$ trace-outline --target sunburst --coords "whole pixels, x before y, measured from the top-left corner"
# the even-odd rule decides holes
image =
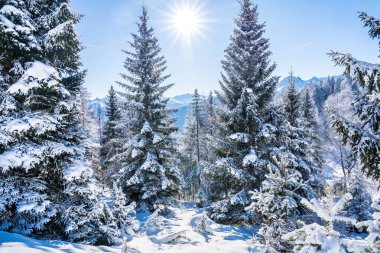
[[[165,18],[166,28],[174,38],[175,43],[180,40],[187,46],[191,46],[193,41],[199,39],[205,38],[204,32],[207,24],[211,20],[206,18],[206,14],[203,9],[205,5],[195,0],[188,0],[186,1],[176,1],[169,7],[169,11],[165,13]]]

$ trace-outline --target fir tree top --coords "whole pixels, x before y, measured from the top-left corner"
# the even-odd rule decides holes
[[[298,92],[296,88],[296,84],[293,72],[294,71],[290,71],[289,86],[288,86],[284,95],[283,102],[283,108],[285,116],[290,124],[293,126],[296,126],[296,121],[299,117],[300,111],[299,113],[300,101],[300,97]]]
[[[269,50],[269,40],[263,37],[265,24],[259,23],[258,18],[257,5],[253,4],[250,0],[245,0],[241,2],[241,9],[238,18],[235,19],[236,26],[230,39],[230,43],[225,52],[225,59],[222,63],[223,72],[222,75],[221,86],[223,93],[218,93],[219,98],[223,104],[228,105],[229,109],[233,109],[237,104],[244,89],[250,88],[255,96],[256,103],[261,109],[265,109],[266,105],[271,101],[275,87],[278,81],[278,77],[271,76],[276,66],[270,62],[269,57],[271,53]]]
[[[117,107],[118,107],[118,101],[117,94],[112,85],[108,93],[106,104],[107,108],[107,110],[106,114],[109,121],[114,121],[118,120],[121,116],[120,117],[120,112]]]
[[[138,34],[132,34],[133,41],[129,42],[133,52],[123,50],[127,55],[124,65],[129,74],[120,74],[128,83],[118,83],[128,91],[122,95],[129,101],[130,106],[141,112],[139,123],[140,127],[147,121],[154,130],[157,126],[169,125],[175,121],[163,115],[172,112],[172,110],[166,109],[167,99],[163,98],[163,93],[175,84],[161,85],[171,76],[163,74],[166,69],[166,61],[164,57],[160,56],[161,50],[153,29],[148,27],[148,16],[147,9],[143,7],[138,26]],[[167,130],[171,132],[175,130],[173,127]]]

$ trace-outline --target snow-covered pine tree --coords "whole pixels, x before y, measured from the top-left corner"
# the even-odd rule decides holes
[[[77,96],[76,107],[76,112],[82,129],[84,130],[86,138],[84,139],[86,152],[87,152],[86,156],[88,161],[91,163],[91,167],[97,180],[101,180],[102,178],[101,162],[100,155],[99,127],[97,121],[98,121],[95,110],[94,112],[89,106],[90,94],[85,87],[80,87],[79,92]]]
[[[161,50],[153,29],[148,27],[148,13],[144,6],[136,34],[132,34],[133,39],[130,43],[132,51],[124,51],[127,55],[124,66],[128,73],[121,75],[128,83],[118,83],[127,91],[124,95],[127,101],[126,107],[132,108],[135,112],[135,118],[130,119],[129,129],[131,137],[125,143],[121,153],[115,156],[116,161],[120,164],[121,168],[118,183],[126,195],[128,202],[135,201],[138,207],[153,210],[154,205],[168,201],[179,192],[180,174],[176,164],[176,149],[173,134],[177,129],[174,125],[175,119],[170,117],[174,110],[167,109],[166,105],[168,100],[163,97],[164,92],[168,90],[174,84],[163,85],[170,75],[164,75],[166,61],[160,54]]]
[[[310,90],[306,89],[304,92],[304,96],[301,96],[301,118],[303,127],[306,132],[307,138],[312,146],[312,152],[310,155],[318,164],[320,167],[322,164],[322,159],[321,157],[322,147],[320,135],[319,126],[317,118],[317,110],[314,102],[310,94]]]
[[[131,214],[134,214],[136,206],[135,201],[128,205],[124,193],[117,185],[115,181],[113,184],[113,191],[112,193],[114,197],[113,200],[113,214],[117,223],[118,228],[120,229],[120,233],[122,238],[134,235],[136,230],[138,230],[139,226],[139,222],[131,217]]]
[[[84,137],[77,111],[77,96],[83,80],[83,73],[80,69],[79,52],[81,45],[75,32],[75,25],[81,17],[72,12],[67,1],[45,1],[41,0],[29,2],[23,1],[5,0],[0,2],[0,29],[1,37],[6,43],[0,45],[2,55],[0,65],[4,95],[0,105],[0,229],[30,235],[56,237],[68,240],[94,243],[111,244],[116,231],[113,220],[109,218],[109,208],[100,201],[93,173],[85,156]]]
[[[36,26],[36,32],[41,39],[41,47],[44,53],[44,57],[48,59],[54,67],[60,71],[62,81],[66,89],[77,92],[81,88],[86,71],[81,70],[82,62],[81,64],[80,53],[83,47],[76,32],[75,25],[79,22],[82,17],[83,16],[72,11],[70,5],[70,0],[55,0],[51,1],[43,0],[36,0],[31,4],[29,4],[29,10]]]
[[[77,97],[78,108],[78,112],[80,115],[80,120],[81,126],[84,130],[90,123],[90,121],[89,117],[90,113],[88,105],[89,99],[91,95],[87,88],[83,86],[82,86],[79,91],[79,93]]]
[[[276,129],[269,124],[265,124],[269,117],[268,106],[272,99],[278,78],[271,75],[276,67],[270,61],[269,41],[263,37],[265,25],[259,22],[257,8],[250,0],[242,0],[239,17],[235,19],[236,26],[230,39],[230,43],[225,52],[225,58],[222,62],[223,73],[220,84],[222,91],[216,93],[221,103],[221,109],[219,114],[220,122],[221,138],[215,138],[214,145],[216,154],[219,158],[215,166],[208,168],[208,177],[210,181],[210,197],[215,203],[208,209],[211,218],[220,222],[239,222],[247,218],[244,208],[250,203],[249,191],[259,187],[265,173],[269,147],[274,145],[267,140],[272,138],[272,131]]]
[[[283,105],[283,112],[285,117],[290,124],[290,125],[295,126],[297,125],[297,121],[300,117],[300,111],[301,105],[300,107],[301,98],[299,93],[296,88],[295,77],[294,79],[293,71],[290,71],[289,85],[287,87],[284,94],[282,103]]]
[[[312,211],[324,222],[323,226],[316,223],[306,224],[300,220],[300,224],[302,227],[282,236],[282,239],[291,243],[294,247],[294,252],[316,252],[314,253],[323,252],[346,252],[345,246],[340,238],[341,234],[334,230],[334,222],[339,221],[355,223],[356,222],[352,219],[338,215],[346,204],[353,197],[349,194],[345,194],[337,201],[327,192],[328,196],[324,197],[321,199],[313,199],[309,201],[306,199],[302,199],[300,203]]]
[[[183,133],[181,133],[178,137],[179,148],[180,152],[178,153],[180,162],[180,169],[184,183],[181,189],[181,198],[188,201],[193,201],[195,194],[192,188],[192,179],[194,168],[194,153],[195,139],[193,138],[195,134],[194,132],[194,128],[190,127],[190,123],[193,119],[191,109],[193,108],[189,108],[186,113]]]
[[[292,166],[286,158],[283,153],[281,153],[279,159],[275,158],[276,166],[269,166],[269,172],[266,176],[266,178],[263,182],[260,190],[251,191],[253,203],[248,207],[258,212],[262,215],[266,225],[270,225],[280,219],[284,219],[285,221],[290,220],[297,214],[297,199],[299,200],[300,196],[295,192],[303,187],[302,177],[299,172],[293,169]]]
[[[104,137],[103,142],[107,142],[119,136],[119,131],[116,127],[118,121],[120,120],[121,116],[117,94],[113,87],[114,86],[111,86],[106,99],[106,112],[107,120],[104,129]]]
[[[209,136],[209,138],[213,137],[216,133],[215,121],[217,120],[216,115],[215,103],[213,93],[211,90],[210,92],[206,102],[205,116],[206,126],[207,129],[206,132]],[[210,147],[209,149],[208,147],[209,152],[211,151]],[[211,144],[207,145],[210,146]]]
[[[191,104],[192,106],[192,110],[194,118],[195,129],[196,149],[196,160],[199,165],[201,161],[201,147],[202,131],[205,125],[205,119],[204,110],[202,104],[203,101],[199,94],[197,89],[195,89],[193,97],[193,100]]]
[[[343,214],[348,217],[352,218],[359,222],[371,219],[371,214],[370,212],[372,203],[371,196],[368,192],[367,187],[366,180],[363,174],[359,171],[355,170],[351,175],[348,184],[348,193],[351,193],[352,199],[347,202],[343,210]]]
[[[367,175],[379,180],[380,178],[380,101],[379,97],[380,91],[380,65],[363,62],[356,59],[349,54],[343,54],[331,51],[330,55],[333,61],[338,65],[345,66],[347,74],[350,74],[354,81],[360,85],[361,91],[357,92],[355,100],[352,106],[355,113],[361,121],[357,124],[354,123],[340,115],[336,114],[333,119],[333,125],[339,134],[345,144],[347,144],[352,148],[353,154],[358,160],[361,168]],[[359,17],[364,23],[364,25],[370,29],[369,34],[372,39],[380,39],[380,22],[378,19],[371,17],[364,13],[360,13]]]
[[[296,228],[296,223],[300,210],[300,202],[305,191],[311,191],[310,186],[303,182],[301,173],[294,169],[294,166],[288,156],[293,154],[286,153],[284,148],[280,152],[274,159],[274,165],[269,165],[269,174],[267,174],[260,190],[256,190],[252,192],[252,204],[246,209],[251,210],[263,217],[264,225],[259,232],[263,237],[268,247],[273,249],[277,252],[291,252],[291,246],[280,237],[290,232]]]
[[[217,125],[218,119],[216,111],[215,99],[211,90],[208,97],[204,102],[204,128],[205,140],[203,144],[204,146],[204,156],[203,160],[201,164],[202,169],[201,178],[201,186],[199,192],[199,197],[202,201],[202,205],[209,205],[211,200],[209,195],[210,189],[208,172],[211,171],[217,159],[214,147],[215,139],[218,135],[218,127]],[[208,169],[211,168],[211,170]]]
[[[281,133],[280,138],[283,144],[282,145],[292,154],[288,158],[292,160],[292,166],[302,174],[303,180],[308,181],[316,190],[321,188],[323,184],[320,177],[321,160],[319,156],[319,150],[315,149],[317,147],[314,143],[313,137],[316,138],[311,128],[311,127],[306,126],[313,123],[307,121],[314,121],[311,114],[308,119],[302,117],[304,112],[303,110],[301,96],[296,88],[292,70],[290,71],[289,85],[286,90],[282,99],[281,105],[283,114],[283,122],[278,127]],[[305,192],[304,197],[309,198],[314,197],[312,192]],[[311,113],[312,108],[308,108],[308,113]]]
[[[103,131],[101,143],[101,161],[104,178],[103,179],[109,184],[111,183],[111,179],[114,174],[118,172],[117,167],[110,159],[115,156],[121,147],[120,138],[122,138],[122,132],[119,126],[121,118],[121,111],[119,102],[117,94],[112,85],[106,99],[106,113],[107,119]]]
[[[192,102],[186,116],[186,120],[184,128],[184,132],[181,138],[181,143],[183,143],[181,153],[183,157],[183,165],[181,166],[184,173],[185,181],[185,189],[190,192],[184,195],[187,195],[194,201],[198,197],[198,193],[201,187],[201,180],[203,178],[203,170],[201,164],[207,159],[206,118],[205,104],[197,89],[194,92]]]
[[[314,103],[311,97],[310,92],[309,90],[305,90],[304,96],[302,97],[301,106],[301,116],[304,120],[304,126],[311,129],[315,131],[318,126],[318,124],[316,118],[316,111]]]
[[[23,65],[27,62],[33,61],[40,48],[33,33],[35,29],[33,22],[28,14],[26,2],[21,0],[7,1],[0,1],[0,14],[1,18],[0,25],[0,91],[5,92],[12,82],[20,78],[23,72]]]

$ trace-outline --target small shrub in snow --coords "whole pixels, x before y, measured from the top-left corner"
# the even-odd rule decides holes
[[[318,199],[313,199],[309,201],[306,199],[302,199],[301,203],[315,213],[325,222],[324,226],[314,223],[309,225],[305,225],[301,228],[282,236],[282,240],[287,240],[293,244],[295,252],[305,253],[306,252],[320,253],[337,252],[335,253],[345,252],[342,241],[341,241],[339,232],[335,231],[333,225],[334,221],[341,221],[355,223],[355,220],[345,217],[339,216],[339,214],[346,204],[353,197],[349,194],[345,194],[339,201],[335,202],[332,197],[325,197],[320,200]]]
[[[356,228],[360,231],[365,231],[369,235],[362,240],[346,240],[347,248],[348,248],[350,252],[357,253],[364,253],[368,252],[379,253],[380,251],[380,221],[374,220],[371,220],[367,221],[363,221],[356,224]]]
[[[139,221],[135,219],[131,216],[135,213],[136,204],[134,202],[128,205],[124,194],[121,189],[117,187],[116,183],[114,183],[113,188],[114,199],[113,208],[113,214],[116,220],[117,225],[121,232],[121,238],[130,235],[132,237],[139,228]]]
[[[197,215],[191,220],[191,224],[192,226],[195,231],[204,235],[213,234],[213,229],[212,231],[211,225],[215,223],[204,213]]]
[[[345,252],[341,246],[340,235],[338,232],[331,230],[323,226],[313,223],[314,224],[307,225],[301,228],[287,234],[282,237],[283,239],[288,241],[294,245],[294,252],[303,253],[332,253],[332,252],[336,253]]]

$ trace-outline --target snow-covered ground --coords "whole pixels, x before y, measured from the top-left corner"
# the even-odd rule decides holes
[[[141,223],[140,229],[131,241],[126,244],[130,247],[129,253],[153,253],[157,252],[174,253],[200,253],[204,252],[211,253],[240,253],[249,252],[249,246],[252,236],[255,232],[253,228],[243,227],[226,226],[217,224],[208,219],[202,209],[197,209],[193,204],[183,204],[178,208],[170,208],[168,213],[165,217],[157,214],[150,215],[142,214],[138,214],[137,216]],[[122,252],[122,246],[114,247],[96,247],[58,241],[41,241],[10,233],[0,232],[0,253],[82,253],[86,252],[96,253],[100,252],[117,253]]]
[[[78,244],[59,241],[47,241],[37,240],[25,237],[17,234],[13,234],[0,231],[0,253],[97,253],[101,252],[116,253],[121,253],[120,249],[107,247],[96,247]]]

